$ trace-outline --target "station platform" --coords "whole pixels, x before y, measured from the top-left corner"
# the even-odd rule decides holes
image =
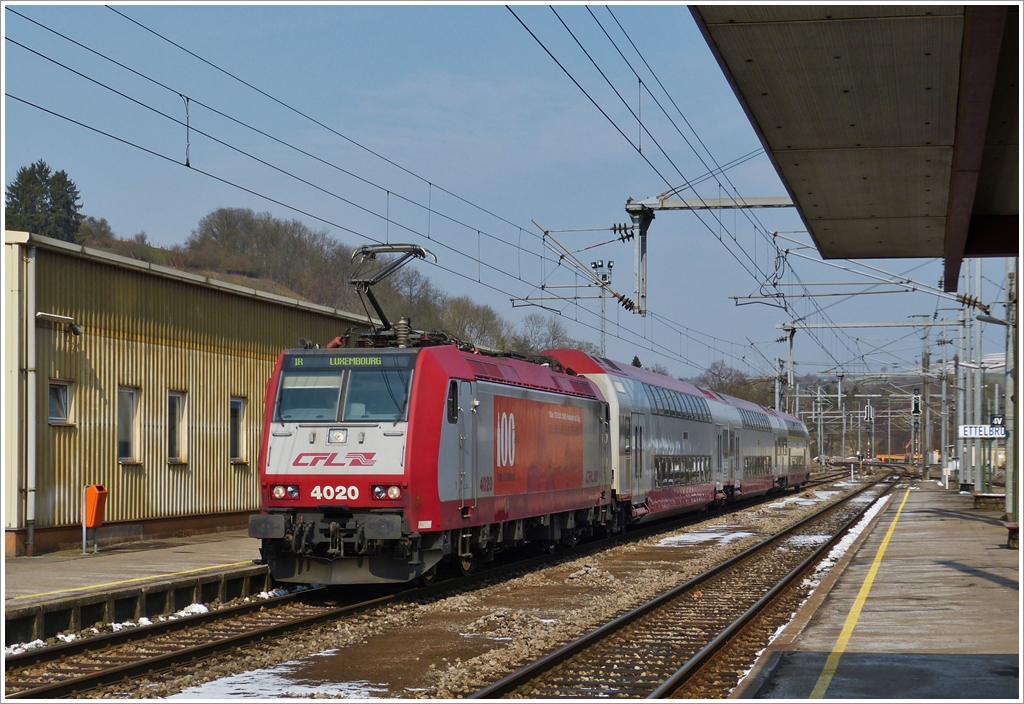
[[[218,599],[225,602],[271,589],[268,567],[253,562],[259,558],[259,541],[248,537],[245,530],[110,546],[94,554],[91,543],[84,555],[80,549],[51,553],[33,557],[5,557],[4,565],[5,644],[24,643],[39,638],[44,640],[62,632],[82,630],[98,623],[119,623],[174,613],[195,602],[208,603]]]
[[[918,699],[1021,700],[1020,665],[1021,640],[1019,574],[1021,552],[1007,548],[1008,531],[1000,519],[1003,511],[975,509],[973,497],[928,481],[911,480],[898,487],[886,506],[822,581],[783,632],[779,634],[730,698],[759,699]]]
[[[973,497],[928,481],[912,480],[896,490],[886,506],[817,587],[786,629],[775,639],[730,698],[787,699],[1020,699],[1020,551],[1007,549],[1007,530],[1000,520],[1002,511],[975,509]],[[67,551],[38,556],[4,559],[5,644],[27,642],[99,623],[131,621],[175,612],[194,602],[226,601],[272,588],[266,565],[257,565],[259,542],[240,531],[107,547],[97,554]]]

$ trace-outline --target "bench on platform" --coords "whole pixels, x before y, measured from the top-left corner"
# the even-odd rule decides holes
[[[1009,533],[1008,538],[1007,545],[1008,549],[1019,550],[1019,524],[1015,522],[1014,523],[1004,522],[1004,527],[1005,525]]]

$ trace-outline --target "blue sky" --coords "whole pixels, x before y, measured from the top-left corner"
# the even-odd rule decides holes
[[[18,168],[39,159],[67,172],[80,188],[85,214],[106,218],[120,237],[144,231],[156,245],[181,244],[203,216],[218,207],[244,207],[302,221],[353,246],[379,241],[422,243],[438,256],[441,267],[417,264],[445,291],[487,303],[513,321],[537,308],[512,306],[508,298],[538,295],[538,284],[571,285],[578,278],[543,252],[535,220],[549,230],[604,228],[626,221],[625,200],[654,196],[674,186],[761,147],[685,5],[591,7],[514,6],[538,43],[505,6],[115,6],[117,10],[278,100],[270,99],[102,5],[50,6],[7,4],[4,13],[4,92],[161,155],[150,153],[4,97],[4,183],[10,183]],[[806,314],[810,323],[824,320],[804,298],[789,312],[760,305],[737,306],[727,297],[758,293],[756,270],[771,271],[776,257],[760,231],[783,231],[809,242],[794,209],[703,215],[663,211],[650,228],[649,307],[655,314],[644,319],[608,304],[608,356],[663,364],[675,375],[692,376],[719,357],[749,372],[768,367],[764,357],[786,356],[776,325]],[[851,371],[912,368],[922,343],[910,330],[866,330],[796,335],[798,374],[842,366]],[[846,299],[825,311],[832,321],[901,320],[953,304],[925,293]],[[784,195],[784,189],[763,153],[696,188],[703,198],[734,188],[744,196]],[[595,300],[554,303],[573,337],[598,342],[600,325]],[[613,287],[631,296],[633,245],[614,243],[583,251],[581,260],[614,260]],[[792,272],[804,282],[859,280],[848,273],[791,256]],[[933,285],[941,274],[941,261],[907,260],[874,263]],[[579,250],[614,238],[608,230],[555,234],[568,247]],[[1005,270],[1003,260],[986,260],[987,299],[995,298]],[[150,106],[151,111],[12,43],[17,42]],[[149,77],[141,78],[9,11],[15,11]],[[318,157],[316,161],[208,110],[201,103]],[[308,185],[198,134],[201,130],[313,185]],[[667,119],[617,52],[616,44],[673,118]],[[1003,348],[1002,328],[986,327],[987,352]],[[615,21],[623,28],[669,93],[663,94]],[[564,21],[618,91],[613,91],[560,21]],[[586,96],[541,47],[542,43],[592,98]],[[186,103],[191,131],[152,110],[184,121]],[[893,353],[858,360],[875,346]],[[313,117],[334,133],[285,107]],[[650,134],[640,134],[637,111]],[[823,308],[839,299],[816,299]],[[187,135],[190,168],[184,167]]]

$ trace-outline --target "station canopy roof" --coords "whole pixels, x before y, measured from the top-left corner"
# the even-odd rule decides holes
[[[691,7],[692,13],[782,179],[823,259],[944,257],[944,289],[955,292],[963,257],[1019,255],[1019,41],[1018,6],[897,6],[723,5]]]

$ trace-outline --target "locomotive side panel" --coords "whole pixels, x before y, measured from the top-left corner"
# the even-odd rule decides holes
[[[608,501],[610,476],[603,418],[603,406],[599,401],[486,382],[477,382],[474,403],[473,467],[454,467],[457,451],[452,447],[460,438],[443,438],[438,461],[438,476],[443,528],[456,528],[528,518],[597,505]],[[475,481],[472,499],[468,501],[450,490],[454,477],[461,474],[472,475]],[[467,436],[461,436],[463,447],[471,441]],[[442,490],[442,482],[446,482],[447,491]]]

